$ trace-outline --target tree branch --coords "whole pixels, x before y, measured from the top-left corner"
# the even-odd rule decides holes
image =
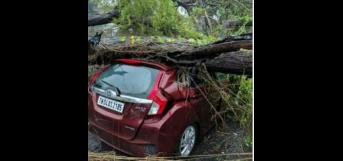
[[[112,22],[112,19],[118,17],[119,17],[120,14],[119,11],[114,10],[105,14],[100,15],[96,15],[88,18],[88,26],[93,26],[105,24]]]

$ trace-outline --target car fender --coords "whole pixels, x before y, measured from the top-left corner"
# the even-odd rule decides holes
[[[167,112],[163,118],[164,119],[165,119],[159,130],[160,134],[158,140],[159,138],[159,143],[163,144],[164,145],[169,145],[167,146],[159,146],[162,147],[158,150],[165,152],[169,152],[169,153],[174,151],[176,146],[177,145],[183,131],[186,127],[187,126],[194,123],[198,123],[199,118],[198,117],[196,113],[188,102],[184,101],[180,101],[173,105],[173,107]]]

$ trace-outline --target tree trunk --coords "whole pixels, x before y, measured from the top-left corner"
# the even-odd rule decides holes
[[[104,45],[101,47],[96,47],[93,54],[89,54],[89,63],[91,64],[95,63],[106,64],[110,63],[112,59],[125,58],[146,59],[156,61],[161,61],[169,65],[184,66],[193,66],[202,62],[207,66],[208,70],[226,73],[231,73],[241,75],[245,75],[252,76],[252,50],[252,43],[251,36],[247,35],[243,35],[234,37],[229,37],[221,41],[218,41],[208,45],[200,46],[195,46],[171,44],[166,47],[167,44],[161,45],[152,43],[130,46],[117,44],[115,45]],[[240,50],[242,49],[249,49],[247,50]]]
[[[204,63],[209,71],[213,71],[227,73],[228,73],[251,76],[252,74],[252,53],[251,49],[246,51],[240,51],[224,53],[215,58],[210,60]]]
[[[186,51],[176,56],[176,58],[181,59],[194,59],[202,57],[203,58],[213,57],[218,56],[214,54],[216,54],[225,53],[223,52],[237,51],[241,49],[241,48],[246,49],[252,49],[252,44],[251,40],[244,40],[240,41],[224,42],[223,43],[207,45],[202,47],[197,48],[192,50]]]
[[[88,18],[88,26],[93,26],[105,24],[112,22],[112,19],[116,17],[119,17],[120,13],[118,11],[114,10],[105,14],[93,16]]]

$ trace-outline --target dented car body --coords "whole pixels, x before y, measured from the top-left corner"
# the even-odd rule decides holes
[[[131,59],[115,59],[113,63],[96,72],[92,77],[89,83],[88,94],[88,109],[89,131],[97,136],[101,141],[118,150],[131,155],[138,156],[142,156],[158,154],[163,155],[170,155],[174,154],[186,156],[190,154],[197,139],[204,135],[209,129],[213,127],[213,121],[211,121],[211,108],[207,102],[195,87],[180,86],[177,82],[177,69],[163,64]]]

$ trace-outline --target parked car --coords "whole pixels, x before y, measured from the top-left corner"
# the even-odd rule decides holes
[[[214,124],[211,119],[212,113],[211,109],[208,103],[202,96],[198,89],[193,86],[180,86],[177,81],[177,68],[158,63],[132,59],[115,59],[111,65],[106,66],[94,74],[89,81],[88,96],[88,109],[89,131],[97,136],[104,143],[120,151],[134,156],[159,155],[175,155],[188,156],[192,151],[197,141],[212,128]]]

